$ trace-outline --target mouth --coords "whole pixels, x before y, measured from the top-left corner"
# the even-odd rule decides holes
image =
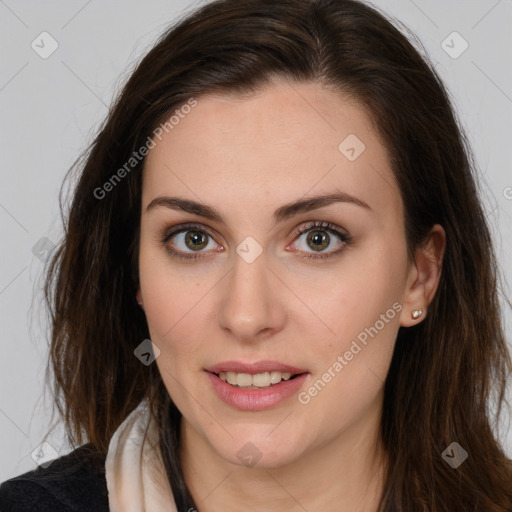
[[[276,371],[256,373],[256,374],[228,371],[221,371],[219,372],[211,372],[222,380],[234,387],[244,389],[266,389],[277,385],[284,381],[290,381],[307,372],[296,373]]]
[[[252,363],[246,363],[238,361],[226,361],[209,367],[204,370],[215,375],[224,382],[236,388],[251,389],[264,389],[272,387],[284,382],[290,381],[308,372],[307,370],[275,361],[260,361]]]
[[[237,364],[223,364],[206,369],[205,373],[214,392],[227,405],[241,411],[260,411],[277,406],[296,394],[306,385],[310,372],[297,368],[274,363],[268,364],[260,364],[244,365]]]

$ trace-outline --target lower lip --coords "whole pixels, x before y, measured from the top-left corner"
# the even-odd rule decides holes
[[[257,411],[270,408],[280,403],[297,392],[303,384],[308,374],[309,373],[303,373],[292,379],[278,383],[267,388],[257,389],[249,389],[239,388],[231,385],[221,379],[215,374],[207,372],[208,377],[220,399],[228,405],[237,409],[247,411]]]

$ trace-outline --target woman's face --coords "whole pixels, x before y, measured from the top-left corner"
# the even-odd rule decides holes
[[[231,463],[270,467],[290,463],[314,449],[374,432],[380,418],[384,384],[398,328],[420,322],[409,319],[419,293],[413,285],[419,274],[407,257],[402,204],[384,147],[366,111],[348,98],[312,83],[280,84],[247,98],[232,96],[203,97],[167,131],[155,140],[144,167],[140,249],[140,291],[152,341],[161,350],[156,362],[167,389],[184,418],[186,428],[197,436],[211,452]],[[285,382],[287,372],[299,375]]]

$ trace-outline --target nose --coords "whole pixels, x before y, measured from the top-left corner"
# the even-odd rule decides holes
[[[232,337],[240,341],[251,342],[257,341],[281,330],[286,322],[286,312],[283,297],[283,292],[280,288],[280,281],[269,267],[265,251],[250,264],[237,254],[234,257],[234,264],[225,281],[218,314],[219,324],[222,329],[231,333]]]

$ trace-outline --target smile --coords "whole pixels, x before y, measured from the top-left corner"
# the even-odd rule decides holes
[[[259,411],[271,408],[276,406],[290,397],[298,393],[303,386],[305,381],[310,374],[308,372],[292,375],[291,372],[283,373],[277,372],[265,372],[252,375],[247,373],[225,372],[215,373],[205,372],[214,392],[220,400],[232,408],[242,411]],[[236,378],[236,384],[229,383],[229,378],[233,383]],[[279,382],[272,383],[271,379],[277,381],[279,377]],[[247,384],[241,387],[238,383]],[[260,385],[254,385],[255,381]]]
[[[227,372],[223,371],[218,374],[219,378],[231,385],[247,389],[267,388],[274,385],[278,384],[282,381],[287,381],[297,376],[297,374],[293,374],[289,372],[284,372],[276,371],[259,373],[252,375],[248,373]]]

